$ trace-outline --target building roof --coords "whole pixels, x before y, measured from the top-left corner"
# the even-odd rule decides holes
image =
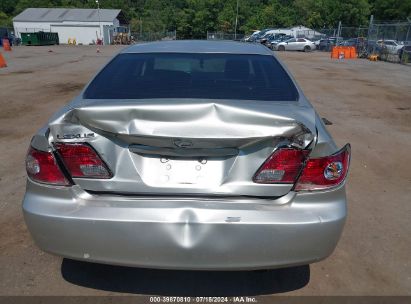
[[[91,22],[99,22],[99,20],[103,22],[111,22],[121,14],[121,9],[100,9],[100,20],[99,18],[99,14],[97,9],[82,9],[60,8],[28,8],[15,17],[14,16],[13,21],[22,22],[61,22],[68,21]]]
[[[260,44],[230,41],[190,40],[178,40],[176,41],[161,41],[137,44],[131,46],[123,50],[122,53],[219,53],[242,54],[273,55],[273,53],[266,47]]]

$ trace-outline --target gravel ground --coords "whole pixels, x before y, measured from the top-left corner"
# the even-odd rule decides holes
[[[45,123],[50,115],[76,95],[95,72],[122,47],[103,47],[98,54],[95,47],[52,46],[48,47],[17,47],[11,52],[2,52],[9,66],[0,70],[0,295],[116,295],[121,294],[198,295],[268,295],[278,293],[286,295],[411,295],[411,152],[411,67],[363,60],[331,61],[326,53],[311,53],[287,52],[278,54],[288,67],[320,114],[333,123],[328,128],[340,146],[349,141],[352,145],[352,164],[348,183],[349,215],[342,238],[334,254],[325,261],[308,266],[262,272],[189,272],[148,270],[83,263],[66,260],[41,252],[34,244],[23,222],[21,207],[25,184],[24,158],[32,135]]]

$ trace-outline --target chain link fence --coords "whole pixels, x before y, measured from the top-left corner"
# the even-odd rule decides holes
[[[227,33],[221,32],[207,32],[207,40],[229,40],[240,41],[244,39],[246,35],[242,34]]]
[[[177,34],[175,30],[174,31],[156,32],[131,32],[131,38],[133,42],[143,42],[165,40],[176,40],[177,38]]]
[[[340,33],[340,37],[344,40],[355,38],[359,38],[359,37],[363,38],[367,38],[368,34],[368,27],[346,27],[342,26],[341,29]]]
[[[371,55],[376,55],[379,60],[397,63],[409,64],[411,61],[411,21],[391,21],[387,22],[379,21],[375,21],[371,17],[369,26],[360,26],[356,27],[352,26],[342,26],[339,28],[325,28],[302,31],[298,32],[298,36],[304,37],[313,41],[318,41],[317,48],[322,51],[331,51],[332,47],[336,45],[354,46],[360,58],[367,58]]]
[[[377,56],[379,60],[391,62],[408,63],[409,61],[409,53],[411,50],[411,22],[391,22],[371,21],[369,28],[367,48],[367,53]]]
[[[360,57],[367,58],[371,55],[376,55],[379,60],[409,64],[411,61],[411,21],[375,21],[371,17],[369,26],[344,26],[342,25],[338,28],[322,28],[303,30],[295,32],[296,37],[303,37],[315,41],[318,49],[322,51],[331,51],[333,46],[338,45],[355,46]],[[131,43],[135,43],[143,41],[170,40],[177,40],[177,35],[176,31],[153,32],[136,32],[131,32]],[[19,33],[30,32],[47,31],[47,29],[41,28],[12,28],[0,27],[0,37],[7,35],[13,40],[20,36]],[[241,34],[218,32],[207,32],[206,40],[233,40],[240,41],[244,39],[245,35]],[[18,43],[16,40],[14,44]]]
[[[7,38],[12,46],[19,45],[21,41],[20,39],[16,37],[14,30],[12,27],[4,26],[0,26],[0,48],[2,45],[2,40],[3,38]]]

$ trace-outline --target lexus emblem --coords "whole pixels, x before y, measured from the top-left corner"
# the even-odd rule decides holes
[[[181,148],[188,148],[193,146],[193,143],[189,140],[179,139],[175,139],[173,142],[176,147]]]

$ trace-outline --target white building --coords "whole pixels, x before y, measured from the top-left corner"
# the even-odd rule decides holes
[[[29,8],[13,18],[13,24],[16,36],[20,38],[20,33],[29,32],[37,32],[41,31],[48,32],[56,32],[59,36],[59,40],[61,44],[67,44],[69,39],[75,39],[77,43],[87,45],[95,42],[102,37],[104,44],[110,44],[114,33],[120,31],[124,32],[125,27],[128,27],[127,22],[121,10],[117,9],[78,9],[56,8]]]

